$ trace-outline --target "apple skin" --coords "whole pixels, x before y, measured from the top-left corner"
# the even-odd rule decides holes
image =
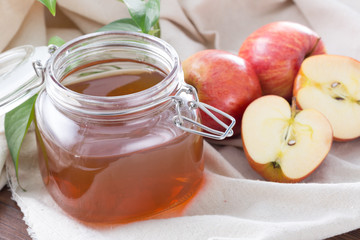
[[[296,75],[304,59],[308,56],[327,53],[324,44],[316,33],[307,27],[297,23],[281,21],[267,24],[257,30],[250,35],[245,40],[239,50],[239,56],[243,58],[252,64],[259,78],[262,88],[263,94],[266,95],[272,94],[281,96],[290,101],[292,96],[293,83]]]
[[[243,144],[243,147],[246,159],[247,159],[251,167],[260,175],[266,180],[269,181],[283,183],[296,183],[300,182],[306,178],[310,175],[320,166],[322,162],[320,162],[317,166],[316,165],[312,171],[300,178],[290,178],[285,175],[281,169],[282,168],[274,168],[273,164],[271,163],[264,164],[260,164],[254,161],[251,157],[246,148],[245,144]]]
[[[185,82],[193,86],[197,89],[199,100],[223,111],[235,118],[236,123],[233,129],[235,135],[240,134],[242,115],[248,105],[254,100],[262,95],[260,83],[258,78],[253,68],[248,62],[236,55],[225,51],[213,49],[208,49],[196,53],[186,59],[182,64],[185,80]],[[217,123],[206,114],[201,111],[201,122],[207,126],[220,131],[224,131],[224,128]],[[216,114],[215,115],[227,124],[231,122],[227,119]]]

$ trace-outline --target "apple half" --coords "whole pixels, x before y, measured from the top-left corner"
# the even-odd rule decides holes
[[[360,137],[360,62],[350,57],[335,55],[318,55],[307,58],[303,63],[295,79],[293,93],[296,97],[298,106],[303,109],[313,108],[319,111],[325,115],[331,123],[334,133],[334,140],[339,141],[348,141]]]
[[[252,168],[267,180],[277,182],[298,182],[304,179],[308,176],[320,165],[327,155],[331,148],[333,135],[332,128],[325,116],[318,111],[313,109],[307,109],[300,111],[296,110],[295,100],[292,107],[284,98],[274,95],[267,95],[253,101],[246,109],[243,116],[241,129],[243,145],[245,154]]]

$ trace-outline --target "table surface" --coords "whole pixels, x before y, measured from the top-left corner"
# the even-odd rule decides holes
[[[23,214],[20,210],[15,201],[11,200],[11,194],[7,186],[0,191],[0,239],[3,240],[31,240],[31,239],[27,232],[27,226],[23,220]],[[360,229],[358,229],[353,231],[337,236],[327,239],[330,240],[360,240]]]

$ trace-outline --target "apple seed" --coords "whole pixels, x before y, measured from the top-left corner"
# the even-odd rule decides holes
[[[290,146],[292,146],[296,144],[296,141],[292,139],[290,140],[286,143]]]
[[[335,100],[340,100],[338,101],[346,100],[342,97],[335,97],[334,96]]]
[[[342,83],[335,81],[337,82],[333,82],[331,85],[332,88],[334,88],[341,84]]]

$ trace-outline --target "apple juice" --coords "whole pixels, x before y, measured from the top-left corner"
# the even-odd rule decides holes
[[[86,81],[82,81],[66,85],[67,88],[76,92],[88,95],[99,96],[117,96],[129,94],[142,91],[155,85],[161,81],[165,77],[164,73],[159,71],[141,70],[126,70],[122,74],[112,75],[104,74],[103,78],[99,78],[91,79]]]
[[[87,119],[65,111],[49,103],[47,93],[42,93],[38,99],[42,114],[37,111],[37,119],[36,129],[39,154],[39,160],[42,177],[48,191],[61,208],[70,215],[84,222],[108,224],[127,222],[144,218],[164,211],[185,202],[196,192],[202,180],[204,164],[202,155],[203,149],[202,136],[182,132],[174,126],[172,119],[174,115],[172,110],[167,109],[129,120],[120,120],[111,118],[101,119]],[[106,74],[89,76],[78,82],[64,84],[67,89],[88,96],[113,97],[137,93],[152,87],[162,81],[165,76],[161,71],[137,70],[125,70],[113,75]]]

